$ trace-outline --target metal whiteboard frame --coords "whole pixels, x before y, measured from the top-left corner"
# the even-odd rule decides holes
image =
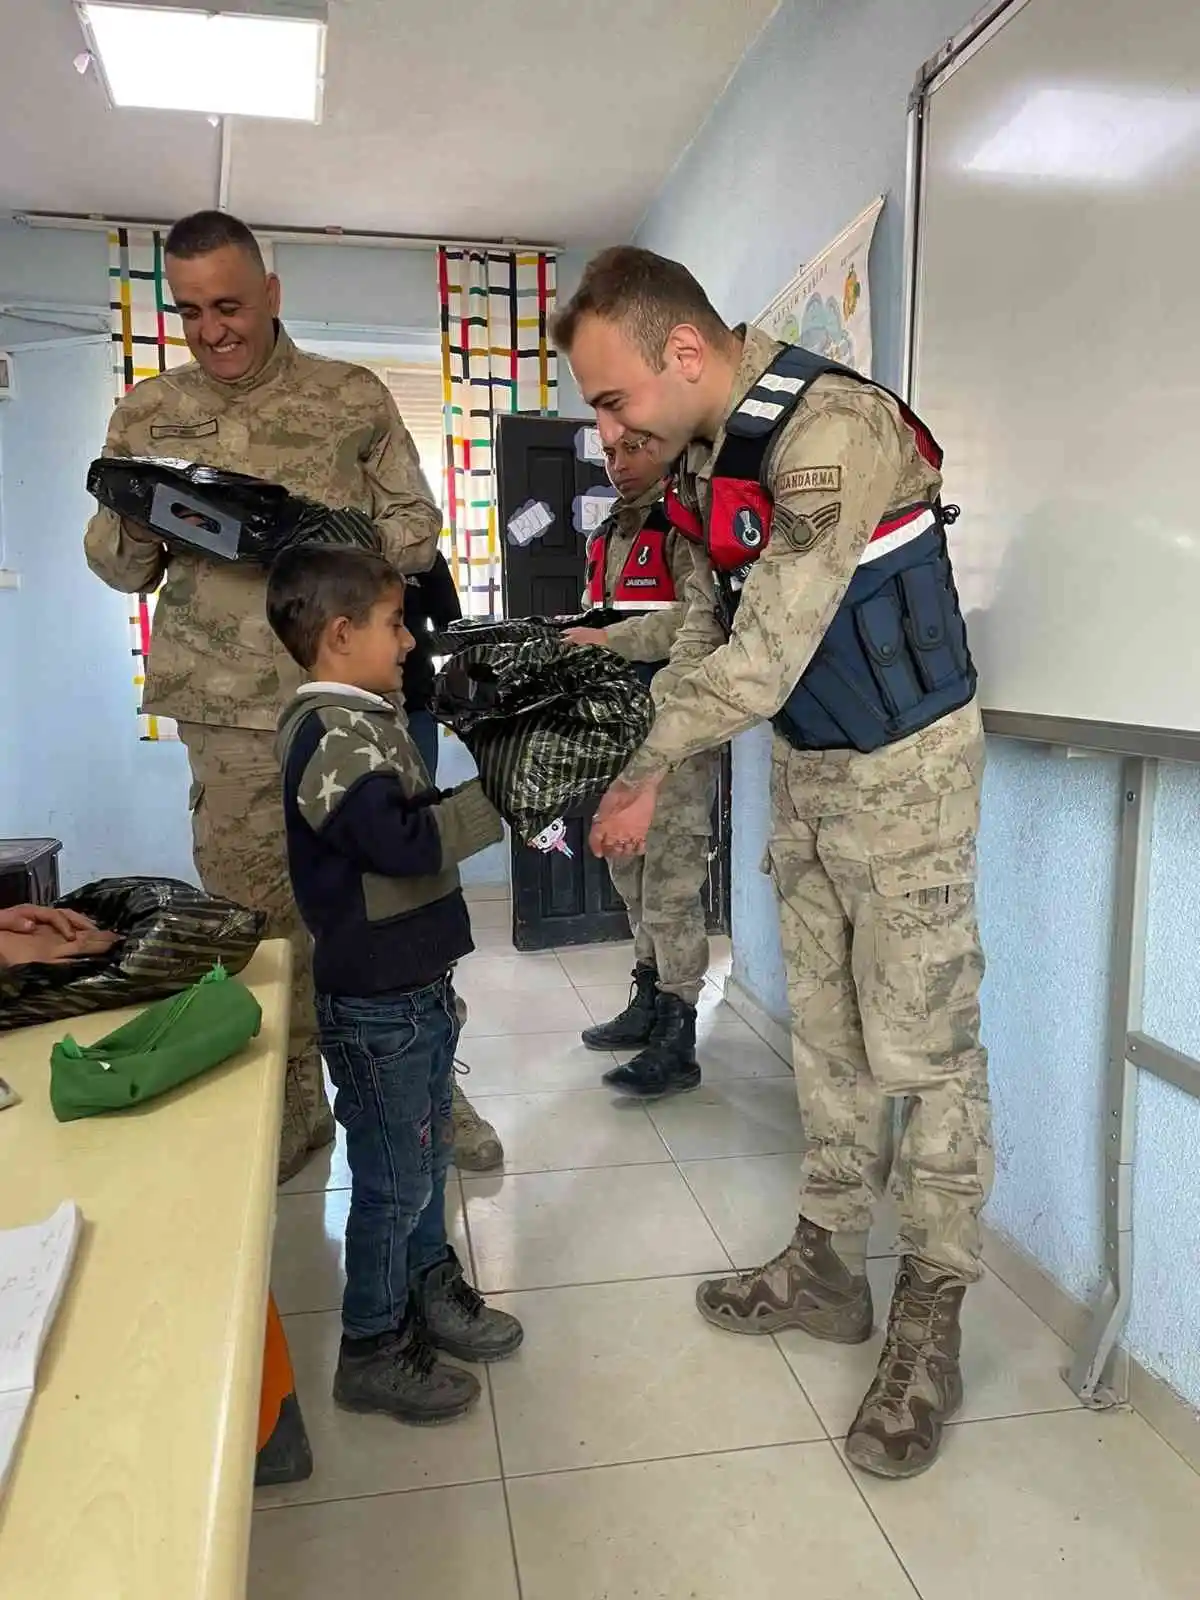
[[[1131,1307],[1133,1276],[1133,1196],[1138,1074],[1146,1071],[1200,1100],[1200,1062],[1144,1034],[1142,1026],[1149,862],[1159,759],[1200,763],[1200,733],[1004,711],[984,712],[984,727],[993,735],[1122,757],[1120,814],[1117,820],[1117,878],[1111,932],[1111,984],[1108,1009],[1104,1123],[1103,1281],[1091,1309],[1091,1320],[1065,1379],[1087,1405],[1106,1406],[1122,1399],[1114,1356]],[[920,224],[924,182],[926,109],[931,95],[1029,4],[1029,0],[1001,0],[989,5],[920,68],[908,104],[903,301],[902,394],[911,402],[915,351],[917,290],[920,272]]]

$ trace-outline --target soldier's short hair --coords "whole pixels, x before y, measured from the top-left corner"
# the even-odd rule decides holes
[[[233,245],[244,251],[265,271],[265,265],[259,245],[252,231],[244,222],[228,213],[218,210],[202,210],[178,220],[169,231],[164,247],[164,254],[180,260],[191,260]]]
[[[568,355],[583,317],[591,315],[619,324],[655,370],[663,369],[663,352],[672,329],[681,324],[691,324],[716,343],[729,332],[695,277],[681,263],[634,246],[618,246],[601,251],[587,264],[576,292],[552,320],[551,333],[557,348]]]
[[[307,671],[314,665],[325,629],[337,618],[346,617],[356,624],[366,623],[375,604],[392,590],[403,588],[403,576],[384,556],[356,547],[302,544],[283,552],[272,565],[268,579],[266,606],[269,625],[294,660]]]

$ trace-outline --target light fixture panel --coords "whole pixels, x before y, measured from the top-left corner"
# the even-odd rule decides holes
[[[211,11],[165,7],[140,0],[79,0],[76,6],[84,33],[113,107],[130,107],[319,122],[322,108],[326,25],[325,7],[314,0],[221,0]]]

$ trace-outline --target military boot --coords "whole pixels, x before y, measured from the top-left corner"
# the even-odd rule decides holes
[[[907,1478],[925,1471],[936,1460],[945,1424],[962,1406],[963,1388],[960,1364],[961,1307],[967,1284],[961,1279],[917,1257],[906,1256],[899,1267],[885,1341],[876,1376],[849,1431],[845,1455],[856,1467],[885,1478]]]
[[[582,1032],[582,1041],[587,1048],[598,1051],[637,1048],[648,1044],[656,1021],[657,973],[654,964],[638,963],[633,970],[630,997],[627,1007],[610,1021],[587,1028]]]
[[[413,1284],[412,1289],[417,1313],[429,1341],[434,1347],[459,1360],[484,1363],[502,1359],[514,1353],[522,1343],[524,1335],[521,1323],[513,1315],[489,1307],[475,1288],[466,1281],[462,1267],[453,1248],[448,1248],[447,1260],[425,1270]]]
[[[627,1063],[617,1066],[602,1076],[606,1085],[645,1099],[653,1099],[699,1087],[702,1073],[695,1054],[696,1008],[675,995],[660,992],[656,999],[655,1022],[646,1047]]]
[[[870,1338],[873,1321],[872,1297],[865,1270],[866,1235],[842,1235],[849,1266],[835,1247],[834,1236],[801,1216],[791,1242],[781,1253],[761,1267],[704,1282],[697,1288],[697,1309],[712,1325],[742,1334],[769,1334],[796,1327],[816,1338],[844,1344],[859,1344]]]
[[[454,1136],[454,1162],[460,1171],[485,1172],[499,1167],[503,1160],[503,1147],[495,1128],[485,1119],[478,1114],[456,1083],[452,1095],[452,1112]]]
[[[478,1401],[482,1389],[476,1377],[458,1367],[439,1361],[418,1317],[411,1317],[404,1328],[370,1339],[342,1339],[332,1393],[338,1406],[352,1411],[384,1413],[409,1424],[437,1424],[462,1415]]]

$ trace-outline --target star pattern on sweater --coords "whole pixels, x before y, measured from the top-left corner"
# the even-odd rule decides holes
[[[316,799],[322,804],[327,812],[332,810],[335,796],[346,792],[345,787],[337,782],[338,776],[336,768],[324,774]]]

